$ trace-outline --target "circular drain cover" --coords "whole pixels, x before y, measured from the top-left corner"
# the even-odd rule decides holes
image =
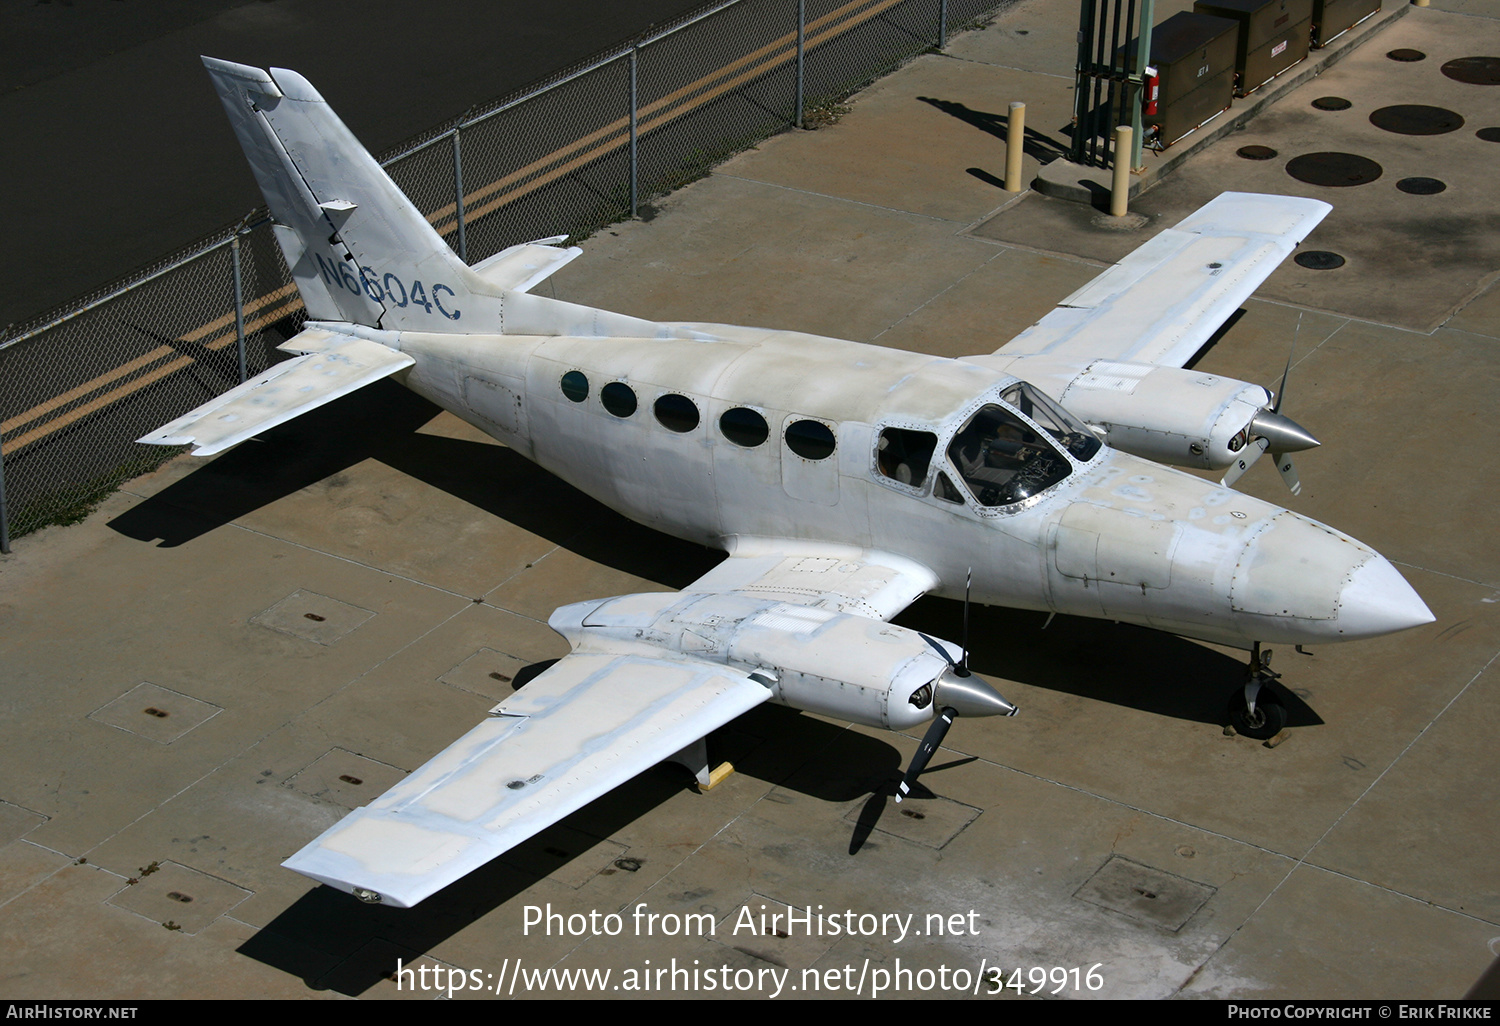
[[[1426,54],[1419,50],[1407,48],[1400,48],[1388,52],[1387,57],[1392,60],[1400,62],[1414,62],[1426,59]]]
[[[1411,177],[1399,180],[1395,186],[1402,192],[1415,195],[1433,195],[1445,191],[1447,185],[1440,180],[1423,177]]]
[[[1373,160],[1353,154],[1333,152],[1320,152],[1295,157],[1287,163],[1286,170],[1292,177],[1309,184],[1336,187],[1361,185],[1378,179],[1383,172],[1382,167]]]
[[[1343,257],[1335,253],[1326,251],[1305,251],[1297,254],[1294,258],[1295,263],[1308,269],[1321,270],[1335,269],[1344,265],[1345,261]]]
[[[1237,153],[1240,157],[1251,160],[1267,160],[1275,157],[1279,154],[1275,149],[1261,145],[1248,145],[1238,149]]]
[[[1312,101],[1312,106],[1318,109],[1328,111],[1348,110],[1352,105],[1350,101],[1341,97],[1329,96],[1319,98]]]
[[[1476,131],[1477,137],[1483,141],[1500,142],[1500,127],[1487,127]]]
[[[1442,73],[1452,79],[1469,84],[1490,85],[1500,84],[1500,57],[1486,56],[1476,56],[1452,60],[1441,66]]]
[[[1376,127],[1395,133],[1407,135],[1435,135],[1454,131],[1464,126],[1464,118],[1456,112],[1439,107],[1420,105],[1394,105],[1380,108],[1373,112],[1369,119]]]

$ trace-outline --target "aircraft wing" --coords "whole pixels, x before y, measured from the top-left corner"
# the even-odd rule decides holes
[[[350,814],[283,864],[287,867],[342,890],[376,892],[384,903],[409,907],[769,698],[769,689],[746,676],[702,660],[576,653],[566,657],[494,708],[490,717],[373,803]]]
[[[1332,209],[1329,204],[1314,199],[1242,193],[1224,193],[1175,226],[1165,230],[1063,301],[1058,307],[1000,349],[997,356],[1047,355],[1084,363],[1098,358],[1181,368]]]
[[[814,633],[850,647],[849,659],[857,662],[864,644],[860,626],[892,616],[935,582],[929,572],[904,560],[853,550],[819,553],[782,551],[732,557],[680,594],[646,593],[585,602],[561,608],[550,621],[575,650],[491,710],[490,717],[374,802],[348,815],[284,863],[287,868],[369,900],[408,908],[636,775],[694,745],[712,731],[773,696],[770,685],[734,665],[733,642],[762,655],[779,647],[807,646]],[[940,669],[955,655],[928,649],[929,643],[914,646]],[[842,614],[865,609],[869,617]]]
[[[142,443],[172,445],[195,445],[194,455],[213,455],[341,396],[412,365],[413,357],[371,341],[321,328],[307,328],[277,348],[305,354],[280,363],[137,440]]]

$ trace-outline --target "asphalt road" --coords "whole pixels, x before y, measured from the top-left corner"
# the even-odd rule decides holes
[[[544,5],[513,0],[383,0],[167,0],[144,7],[112,0],[0,5],[0,121],[8,160],[4,164],[8,244],[0,254],[0,325],[22,321],[129,272],[236,220],[262,202],[199,61],[201,53],[255,65],[291,67],[310,76],[359,138],[377,154],[473,106],[517,90],[646,30],[704,5],[700,0],[556,0]]]

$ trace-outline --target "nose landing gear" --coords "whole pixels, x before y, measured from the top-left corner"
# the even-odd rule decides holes
[[[1264,686],[1278,679],[1280,674],[1270,669],[1272,650],[1261,651],[1259,642],[1253,642],[1245,686],[1232,693],[1229,704],[1229,715],[1231,724],[1237,733],[1258,740],[1268,740],[1276,736],[1286,725],[1287,713],[1285,707],[1272,689]]]

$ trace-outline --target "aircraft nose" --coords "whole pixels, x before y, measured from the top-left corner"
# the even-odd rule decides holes
[[[1337,622],[1340,634],[1347,638],[1374,637],[1432,622],[1435,618],[1423,601],[1395,567],[1382,556],[1375,554],[1354,570],[1341,591],[1338,607]]]

